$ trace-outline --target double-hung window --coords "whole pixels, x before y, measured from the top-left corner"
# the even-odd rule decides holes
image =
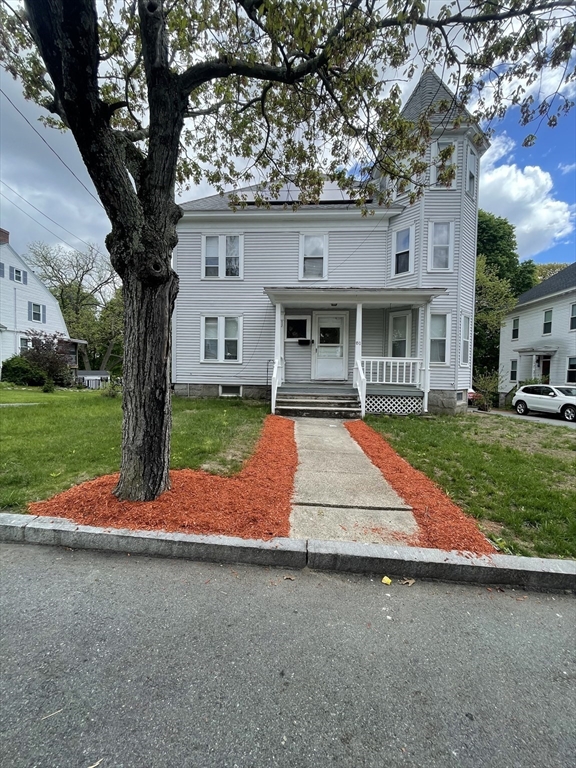
[[[451,271],[453,267],[453,222],[430,222],[429,233],[429,248],[428,271]]]
[[[432,314],[430,326],[430,362],[433,363],[446,365],[449,361],[449,340],[448,335],[450,322],[450,318],[449,314]]]
[[[470,366],[471,326],[471,319],[469,315],[462,315],[461,356],[461,366]]]
[[[304,280],[323,280],[327,278],[327,235],[323,233],[301,234],[300,247],[299,279]]]
[[[237,363],[241,361],[242,317],[238,316],[202,316],[201,346],[201,362],[228,362]]]
[[[26,351],[30,348],[31,344],[31,341],[26,337],[20,337],[20,353],[22,353]]]
[[[32,302],[28,302],[28,319],[29,321],[46,323],[46,305],[37,304]]]
[[[543,328],[542,335],[550,335],[552,332],[552,323],[553,311],[554,310],[551,309],[544,311]]]
[[[10,266],[9,269],[9,279],[14,282],[20,283],[24,285],[28,284],[28,274],[26,270],[24,270]]]
[[[511,360],[510,363],[510,382],[517,382],[518,366],[518,361],[516,360]]]
[[[571,311],[569,325],[569,329],[572,330],[576,330],[576,303],[571,305]]]
[[[471,149],[469,148],[467,158],[467,176],[466,191],[471,197],[475,198],[476,194],[477,170],[477,154]]]
[[[571,383],[576,384],[576,357],[569,357],[567,363],[567,372],[566,379],[567,383]]]
[[[392,277],[413,273],[414,234],[414,226],[395,231],[393,234],[393,248]]]
[[[442,139],[434,143],[432,150],[431,181],[431,185],[439,189],[456,189],[456,176],[453,177],[450,183],[446,184],[439,180],[439,171],[441,163],[440,156],[446,158],[446,154],[450,147],[452,151],[442,164],[442,170],[451,168],[454,164],[455,160],[455,143],[449,140]]]
[[[519,337],[519,318],[517,317],[518,318],[513,318],[512,323],[512,340],[517,340]]]
[[[241,279],[243,275],[243,237],[239,235],[206,235],[203,239],[203,254],[202,277],[209,279]]]

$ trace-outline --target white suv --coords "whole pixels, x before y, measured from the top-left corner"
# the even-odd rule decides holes
[[[560,414],[567,421],[576,423],[576,387],[566,386],[552,386],[540,384],[541,385],[527,385],[519,388],[513,398],[512,403],[518,414],[525,415],[531,410],[541,412]]]

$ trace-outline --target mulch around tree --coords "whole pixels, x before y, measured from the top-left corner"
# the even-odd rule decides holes
[[[232,477],[215,476],[200,470],[174,470],[170,473],[172,488],[154,501],[148,502],[119,501],[113,494],[119,474],[108,475],[80,484],[45,501],[29,504],[31,514],[67,518],[79,524],[103,527],[154,530],[195,534],[225,535],[254,539],[268,540],[274,537],[288,537],[290,532],[289,520],[295,473],[298,461],[294,432],[294,422],[277,416],[268,416],[254,453],[238,474]]]
[[[362,421],[345,422],[346,428],[372,462],[381,472],[384,478],[401,497],[410,505],[419,528],[419,533],[408,542],[415,546],[453,551],[469,552],[481,555],[491,555],[497,551],[479,530],[474,519],[466,514],[429,478],[398,455],[385,439]]]

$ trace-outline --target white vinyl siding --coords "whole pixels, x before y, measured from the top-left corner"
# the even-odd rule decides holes
[[[429,225],[428,272],[450,272],[453,268],[454,240],[454,227],[452,221],[447,221],[439,222],[433,221]]]
[[[327,243],[328,238],[326,233],[315,233],[311,232],[301,234],[300,245],[299,280],[325,280],[328,274]]]
[[[237,316],[214,316],[203,316],[201,326],[202,333],[201,346],[202,353],[201,362],[206,363],[241,363],[242,318]]]
[[[232,235],[204,235],[202,241],[202,279],[243,279],[243,239],[241,235],[234,234]]]

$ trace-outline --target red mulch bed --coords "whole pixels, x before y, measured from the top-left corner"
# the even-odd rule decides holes
[[[294,476],[298,462],[293,422],[277,416],[268,416],[265,421],[263,431],[254,453],[237,476],[231,477],[214,476],[200,470],[174,470],[170,473],[172,488],[153,502],[137,502],[119,501],[112,492],[118,482],[118,474],[108,475],[80,484],[46,501],[29,504],[30,512],[36,515],[66,517],[79,524],[107,527],[225,535],[264,540],[288,536]]]
[[[415,469],[396,453],[392,448],[381,436],[362,421],[354,421],[344,424],[349,432],[391,486],[413,509],[413,513],[419,528],[419,533],[410,543],[415,546],[461,551],[487,555],[493,554],[497,551],[478,529],[474,519],[464,514],[462,510],[444,494],[442,490],[423,473]]]

